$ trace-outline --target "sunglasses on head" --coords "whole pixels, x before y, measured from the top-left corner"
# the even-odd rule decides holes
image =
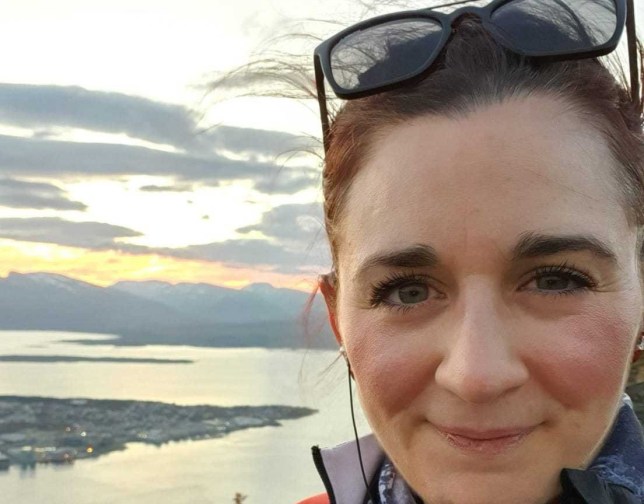
[[[356,24],[343,30],[320,44],[314,51],[314,65],[318,100],[320,109],[325,152],[329,145],[329,120],[326,102],[325,78],[338,98],[349,99],[361,98],[422,80],[432,71],[434,62],[452,36],[454,23],[465,14],[479,16],[483,26],[499,44],[518,55],[548,61],[568,60],[603,56],[615,50],[626,25],[627,29],[632,99],[635,104],[640,101],[640,86],[633,0],[495,0],[483,7],[465,6],[448,13],[438,12],[436,8],[473,2],[468,0],[428,8],[383,15]]]

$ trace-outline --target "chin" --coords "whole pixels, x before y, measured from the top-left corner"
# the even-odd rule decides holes
[[[412,448],[408,457],[401,458],[398,468],[405,480],[426,503],[439,504],[548,504],[561,492],[559,476],[560,472],[556,464],[545,462],[552,459],[533,445],[510,448],[507,454],[471,454],[450,448],[445,450],[443,446],[431,443],[432,450],[417,438],[416,449]],[[540,439],[531,439],[539,445]]]
[[[559,493],[558,474],[554,481],[544,482],[539,485],[528,476],[522,481],[518,481],[515,475],[472,476],[460,477],[455,475],[449,480],[440,482],[438,485],[434,478],[432,484],[429,480],[426,484],[421,483],[419,487],[411,485],[424,502],[434,504],[546,504],[552,501]],[[525,485],[526,480],[531,480],[531,485]]]

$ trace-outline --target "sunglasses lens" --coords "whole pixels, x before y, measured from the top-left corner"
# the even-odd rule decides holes
[[[512,46],[520,50],[527,55],[545,55],[587,50],[601,46],[609,41],[617,29],[617,18],[615,0],[516,0],[505,4],[494,11],[491,17],[492,24],[497,28],[496,33]]]
[[[416,73],[433,57],[442,35],[442,27],[437,21],[423,18],[407,18],[380,24],[350,34],[335,45],[331,52],[330,58],[333,80],[346,91],[364,91],[399,81]]]

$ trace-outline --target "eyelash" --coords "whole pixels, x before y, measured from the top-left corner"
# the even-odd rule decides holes
[[[369,304],[373,309],[380,306],[403,313],[416,308],[424,303],[416,303],[408,305],[400,305],[391,303],[386,300],[390,293],[397,288],[416,283],[428,284],[429,277],[411,272],[407,274],[395,273],[371,287],[371,294]],[[542,290],[541,294],[545,296],[562,296],[573,295],[596,288],[597,284],[588,273],[564,262],[560,264],[545,266],[535,269],[529,282],[542,277],[558,275],[565,279],[576,281],[581,286],[572,289],[549,292]]]
[[[577,294],[583,291],[591,290],[597,287],[597,282],[594,281],[591,275],[581,269],[570,265],[566,262],[560,263],[562,264],[541,267],[536,269],[534,277],[530,280],[540,276],[545,276],[558,274],[569,280],[573,280],[581,284],[581,286],[573,289],[551,292],[543,291],[545,295],[555,296],[566,295],[572,295]]]
[[[381,306],[404,313],[415,308],[419,303],[411,305],[400,305],[391,303],[385,300],[393,289],[415,283],[428,283],[428,276],[417,274],[412,272],[408,274],[395,273],[383,280],[372,286],[369,304],[373,308]]]

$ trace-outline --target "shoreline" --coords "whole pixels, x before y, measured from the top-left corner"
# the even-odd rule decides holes
[[[318,412],[310,408],[274,405],[260,406],[233,406],[227,407],[208,405],[182,406],[174,404],[151,401],[119,400],[104,400],[80,398],[66,399],[32,396],[0,396],[0,468],[7,470],[10,465],[33,466],[39,463],[70,463],[77,459],[98,457],[105,454],[125,449],[127,443],[140,442],[160,446],[173,441],[209,439],[222,437],[239,430],[270,426],[281,426],[280,421],[305,417]]]

